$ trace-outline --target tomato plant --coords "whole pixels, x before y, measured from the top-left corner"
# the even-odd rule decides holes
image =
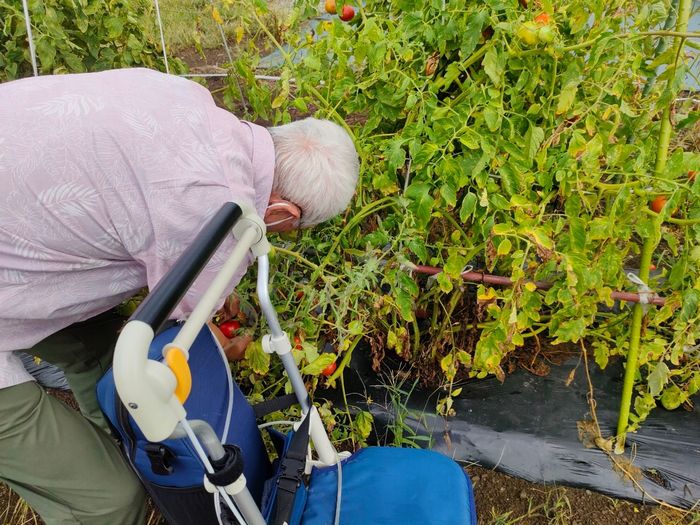
[[[253,79],[254,58],[246,54],[233,65],[236,76],[246,78],[245,96],[256,115],[279,123],[310,112],[345,124],[353,135],[362,159],[362,181],[351,213],[313,232],[296,237],[296,260],[281,264],[278,280],[291,285],[310,275],[301,302],[282,305],[313,341],[323,330],[345,341],[353,338],[351,323],[360,321],[378,363],[386,350],[436,368],[431,380],[451,384],[458,377],[505,376],[508,357],[545,336],[555,345],[585,340],[598,365],[605,368],[610,358],[626,355],[630,336],[630,308],[613,304],[612,290],[637,290],[626,278],[629,268],[639,268],[641,245],[648,239],[657,239],[664,256],[656,262],[660,276],[647,283],[667,300],[664,307],[648,309],[641,337],[642,349],[633,422],[636,426],[663,397],[665,407],[684,402],[695,392],[700,376],[699,336],[700,186],[687,175],[700,165],[698,152],[671,147],[665,172],[655,175],[661,115],[672,104],[675,125],[692,124],[687,105],[672,98],[684,75],[683,61],[690,55],[668,52],[654,55],[659,36],[651,33],[668,17],[667,2],[583,0],[523,4],[514,0],[493,0],[472,4],[456,1],[366,0],[353,26],[336,20],[320,26],[320,36],[309,44],[290,27],[283,43],[268,30],[269,43],[285,58],[277,85]],[[513,287],[467,286],[459,276],[467,266],[512,278]],[[429,280],[413,272],[416,263],[445,269]],[[666,195],[669,204],[658,214],[649,209],[649,195]],[[299,22],[315,13],[314,2],[299,2]],[[553,286],[542,292],[530,282],[549,281]],[[228,100],[233,103],[239,95],[232,82]],[[667,209],[680,210],[677,219]]]
[[[77,2],[65,2],[57,0],[29,1],[29,6],[39,70],[41,74],[96,71],[121,67],[148,67],[163,70],[162,57],[153,24],[154,16],[150,4],[131,0],[114,1],[88,0]],[[0,11],[3,22],[0,43],[0,82],[31,75],[31,68],[22,2],[0,1]],[[170,63],[172,72],[182,72],[185,68],[183,62],[174,58]]]

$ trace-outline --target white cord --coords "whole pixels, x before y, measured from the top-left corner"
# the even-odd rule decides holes
[[[229,393],[228,409],[224,427],[220,440],[222,444],[226,444],[228,437],[233,409],[234,395],[234,390],[232,376],[228,366],[228,360],[223,349],[218,341],[209,328],[209,332],[218,350],[224,364],[224,368],[227,372],[227,377]]]
[[[28,41],[33,72],[33,76],[38,76],[38,70],[36,60],[35,49],[33,39],[33,35],[31,25],[31,21],[29,13],[28,4],[28,0],[22,0]]]
[[[342,495],[342,471],[341,460],[336,450],[334,449],[336,457],[337,465],[338,475],[336,503],[336,508],[335,512],[334,525],[339,525],[340,519],[340,515]]]
[[[169,65],[166,50],[162,21],[160,13],[159,4],[158,0],[154,0],[156,11],[156,15],[159,28],[161,42],[164,61],[167,75],[169,73]]]
[[[211,474],[215,472],[198,439],[194,433],[191,427],[184,417],[180,422],[189,438],[200,460],[203,464],[207,472]],[[247,525],[246,521],[244,520],[239,511],[224,488],[225,487],[217,487],[217,489],[226,503],[234,514],[240,525]]]

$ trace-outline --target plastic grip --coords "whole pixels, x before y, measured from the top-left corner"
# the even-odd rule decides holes
[[[172,371],[177,381],[177,385],[175,389],[174,394],[183,405],[190,394],[192,386],[192,377],[188,362],[184,352],[177,348],[170,348],[165,355],[165,362]]]

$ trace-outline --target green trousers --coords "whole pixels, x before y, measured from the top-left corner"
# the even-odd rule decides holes
[[[106,429],[106,423],[97,403],[95,388],[96,382],[111,363],[113,348],[122,319],[109,313],[69,327],[51,336],[27,351],[62,368],[81,409],[82,415],[47,394],[33,381],[0,390],[0,480],[8,484],[40,515],[47,525],[59,524],[130,525],[143,523],[145,519],[145,494],[139,482]]]

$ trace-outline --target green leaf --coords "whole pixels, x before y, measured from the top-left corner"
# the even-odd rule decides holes
[[[545,134],[543,129],[539,127],[533,126],[531,123],[525,137],[527,156],[529,160],[533,160],[538,150],[544,139]]]
[[[463,198],[459,213],[460,221],[465,222],[474,212],[476,208],[477,196],[471,192],[467,192]]]
[[[127,39],[127,47],[133,52],[137,53],[143,50],[143,44],[132,32]]]
[[[499,55],[499,53],[495,47],[491,47],[487,52],[484,58],[483,63],[484,70],[496,87],[501,85],[505,64],[505,57]]]
[[[113,39],[117,38],[122,34],[124,27],[124,22],[121,18],[114,16],[110,16],[105,18],[104,25],[107,30],[107,34],[108,38]]]
[[[501,122],[502,118],[500,112],[496,109],[488,105],[484,110],[483,116],[488,128],[492,132],[497,131],[501,126]]]
[[[487,11],[480,11],[471,15],[462,35],[463,40],[460,50],[463,59],[471,55],[481,37],[482,27],[488,16]]]
[[[440,288],[443,293],[448,293],[452,291],[453,287],[452,279],[444,272],[440,272],[442,273],[437,274],[436,279]]]
[[[674,410],[680,406],[687,398],[684,392],[676,385],[672,385],[665,390],[661,396],[660,400],[662,405],[668,410]]]
[[[687,322],[694,318],[697,314],[698,308],[698,304],[700,301],[700,290],[690,289],[683,294],[683,302],[679,318],[683,322]]]
[[[56,54],[56,46],[46,38],[42,37],[36,41],[36,52],[40,63],[41,69],[45,72],[51,72]]]
[[[497,250],[497,255],[502,256],[506,255],[511,252],[512,245],[511,241],[507,238],[504,238],[499,244]]]
[[[355,420],[355,424],[359,435],[362,440],[366,440],[369,436],[371,432],[373,425],[374,420],[373,416],[370,412],[366,411],[361,411],[356,415]]]
[[[407,244],[408,248],[417,256],[421,263],[427,262],[428,256],[428,251],[426,247],[425,242],[421,239],[414,238],[409,240]]]
[[[397,272],[398,276],[398,284],[400,288],[408,293],[412,297],[417,297],[419,293],[419,288],[417,284],[413,278],[409,275],[402,271]]]
[[[448,208],[453,208],[456,204],[456,191],[454,187],[451,183],[447,183],[442,185],[440,189],[440,193]]]
[[[399,287],[398,289],[394,289],[394,295],[396,299],[397,306],[399,307],[399,312],[404,320],[409,322],[413,320],[413,315],[414,299],[409,293]]]
[[[593,342],[594,350],[594,357],[596,362],[601,369],[605,369],[608,363],[609,359],[609,347],[605,343],[598,341]]]
[[[582,338],[585,332],[586,328],[585,320],[581,318],[577,318],[573,319],[570,319],[563,321],[557,330],[556,329],[555,335],[557,338],[557,342],[576,342]]]
[[[662,360],[662,362],[657,363],[653,370],[649,375],[647,379],[650,394],[654,397],[659,395],[668,381],[670,376],[670,371],[666,364]]]
[[[351,322],[350,322],[348,326],[348,330],[351,335],[359,335],[363,333],[364,329],[364,324],[359,320],[355,320]]]
[[[409,205],[418,220],[418,227],[425,227],[429,223],[434,203],[434,200],[431,194],[431,188],[428,184],[422,183],[414,183],[409,186],[406,192],[406,196],[413,201]]]
[[[313,361],[305,366],[301,371],[302,374],[311,375],[315,376],[320,375],[323,370],[329,365],[334,362],[337,358],[336,354],[328,352],[321,354]]]

